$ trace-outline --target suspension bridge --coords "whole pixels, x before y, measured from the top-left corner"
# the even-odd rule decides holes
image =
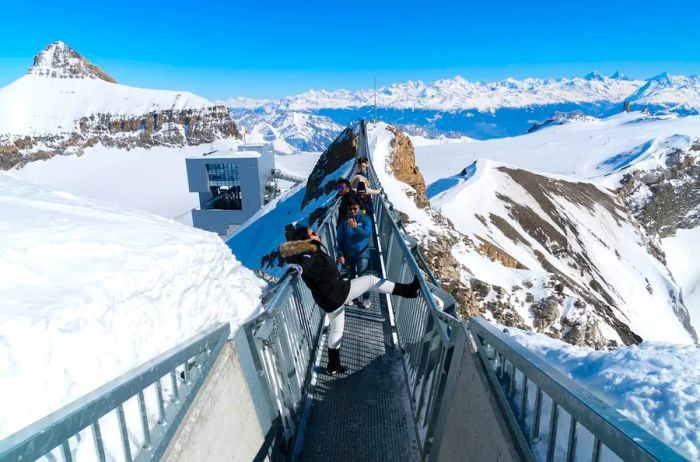
[[[418,276],[422,290],[416,300],[372,293],[371,308],[347,307],[342,357],[347,374],[324,375],[326,359],[324,318],[299,276],[288,274],[265,294],[262,301],[267,309],[232,335],[228,324],[217,325],[0,442],[0,461],[62,460],[189,461],[269,460],[274,461],[453,461],[578,460],[681,461],[683,457],[545,362],[494,325],[478,317],[465,321],[454,317],[455,299],[443,290],[421,256],[414,239],[407,234],[387,197],[375,196],[370,271],[380,277],[406,282]],[[317,231],[331,256],[336,252],[337,201],[328,211]],[[370,157],[365,122],[360,122],[358,157]],[[105,432],[107,425],[118,438],[118,451],[107,451]],[[88,450],[76,452],[77,442],[87,438],[90,442]],[[369,179],[373,186],[382,186],[370,164]]]

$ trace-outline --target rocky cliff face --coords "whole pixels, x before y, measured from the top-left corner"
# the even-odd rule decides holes
[[[397,128],[390,126],[388,128],[394,135],[394,139],[392,144],[393,152],[391,169],[395,177],[400,181],[409,185],[415,190],[414,201],[418,207],[424,208],[430,205],[425,193],[426,189],[425,181],[416,164],[414,148],[410,138],[403,133]]]
[[[227,137],[239,137],[239,132],[226,107],[215,105],[193,95],[173,92],[151,91],[118,85],[114,79],[62,42],[55,42],[35,57],[34,64],[27,74],[32,80],[19,81],[1,90],[1,97],[9,103],[1,109],[9,114],[36,111],[36,118],[51,119],[53,110],[65,119],[65,114],[75,114],[66,124],[58,123],[53,127],[45,124],[38,128],[32,126],[30,117],[25,128],[0,129],[0,169],[6,170],[39,159],[45,159],[58,155],[82,154],[85,149],[96,144],[125,149],[139,147],[196,145]],[[48,99],[43,109],[42,102],[31,99],[33,88],[41,92]]]
[[[658,166],[649,170],[643,169],[636,170],[623,176],[619,193],[630,209],[650,234],[662,238],[674,235],[677,229],[691,229],[700,225],[700,140],[693,140],[678,136],[667,140],[659,146],[657,156]]]

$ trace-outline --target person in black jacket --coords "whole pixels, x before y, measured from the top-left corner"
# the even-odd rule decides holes
[[[371,218],[374,212],[373,203],[371,197],[367,194],[367,190],[365,185],[363,182],[359,182],[357,186],[357,190],[356,192],[359,200],[362,207],[363,213]]]
[[[310,228],[301,225],[295,229],[289,241],[281,245],[279,250],[281,258],[300,273],[302,279],[311,292],[315,302],[328,315],[330,322],[330,330],[328,344],[328,360],[327,371],[329,375],[345,372],[346,368],[340,363],[340,349],[344,326],[344,305],[368,291],[397,295],[408,298],[418,297],[419,281],[417,277],[409,284],[397,283],[379,278],[373,275],[366,275],[349,281],[342,278],[333,259],[323,251],[319,235]]]

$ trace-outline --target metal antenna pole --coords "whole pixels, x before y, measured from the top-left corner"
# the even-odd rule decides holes
[[[376,76],[374,79],[374,121],[375,125],[377,121],[377,101],[376,82]]]

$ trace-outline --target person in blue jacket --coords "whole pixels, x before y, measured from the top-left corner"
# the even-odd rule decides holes
[[[372,234],[372,228],[371,219],[363,213],[362,205],[358,199],[352,198],[349,203],[347,219],[339,223],[337,230],[338,259],[341,264],[346,266],[349,280],[360,277],[366,272],[369,261],[369,241]],[[370,307],[369,293],[365,293],[363,296],[362,306],[366,308]]]

